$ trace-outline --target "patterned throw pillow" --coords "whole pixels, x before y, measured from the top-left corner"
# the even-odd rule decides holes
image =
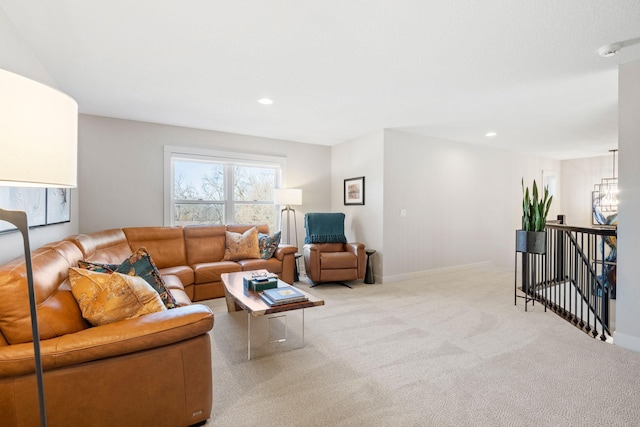
[[[253,227],[241,234],[233,232],[226,231],[225,254],[223,260],[228,261],[232,261],[250,259],[258,259],[261,257],[260,250],[258,243],[258,231],[256,227]]]
[[[109,264],[89,262],[82,260],[78,260],[78,267],[84,269],[96,272],[107,273],[112,273],[116,271],[119,266],[118,264]]]
[[[146,282],[150,284],[152,288],[156,290],[165,306],[169,309],[176,308],[176,301],[165,284],[156,266],[146,248],[142,247],[137,250],[116,269],[116,272],[129,275],[142,277]]]
[[[281,231],[277,231],[274,235],[259,233],[259,245],[261,257],[263,259],[270,259],[273,255],[277,249],[281,239]]]
[[[167,310],[157,292],[142,278],[135,276],[130,276],[114,272],[110,274],[95,272],[90,270],[78,268],[69,268],[69,276],[72,293],[77,301],[82,313],[82,316],[95,326],[103,325],[121,320],[133,318],[146,314]]]

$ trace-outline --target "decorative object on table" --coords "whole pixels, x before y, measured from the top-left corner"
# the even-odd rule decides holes
[[[365,178],[363,175],[362,177],[350,178],[344,180],[344,205],[365,205]]]
[[[297,229],[297,223],[295,209],[291,208],[291,205],[302,205],[302,189],[282,188],[279,189],[275,189],[274,194],[274,202],[276,205],[285,206],[281,211],[280,220],[280,227],[283,231],[283,216],[286,211],[287,226],[286,231],[287,229],[286,238],[282,238],[282,242],[288,244],[293,244],[294,240],[296,248],[298,248]],[[290,216],[293,212],[294,226],[294,235],[295,239],[291,239],[291,225]]]
[[[77,122],[78,118],[77,103],[70,97],[45,85],[7,71],[0,69],[0,116],[2,120],[0,127],[0,185],[23,187],[27,185],[38,187],[75,187],[77,183]],[[0,209],[0,222],[6,221],[16,226],[23,236],[23,241],[33,340],[40,420],[41,427],[47,424],[40,342],[37,315],[37,304],[33,281],[33,276],[29,238],[29,226],[26,212]]]
[[[277,275],[269,273],[265,273],[261,274],[252,274],[251,277],[244,277],[243,280],[244,288],[252,292],[261,292],[267,289],[277,288],[278,284],[278,279]]]
[[[365,284],[373,284],[375,283],[375,279],[373,270],[373,266],[371,262],[371,256],[377,251],[372,249],[367,249],[365,252],[367,256],[366,267],[366,271],[364,281]]]
[[[600,215],[605,218],[615,216],[617,219],[618,205],[618,179],[616,176],[616,157],[617,149],[608,150],[613,153],[612,173],[612,177],[602,179],[600,184],[595,184],[592,194],[592,225],[604,225],[608,222],[612,222],[612,220],[608,221],[598,217]]]
[[[292,286],[286,286],[266,290],[259,294],[264,301],[271,306],[275,306],[307,301],[308,297]]]

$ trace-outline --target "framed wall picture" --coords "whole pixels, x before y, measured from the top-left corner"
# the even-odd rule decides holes
[[[47,188],[47,206],[46,221],[47,225],[66,222],[70,221],[70,188]]]
[[[45,225],[46,221],[46,192],[45,188],[22,187],[0,187],[0,207],[9,210],[19,210],[27,212],[28,226],[32,227]],[[16,230],[16,226],[4,221],[0,221],[0,232]]]
[[[347,179],[344,180],[344,205],[365,205],[365,177],[365,176]]]

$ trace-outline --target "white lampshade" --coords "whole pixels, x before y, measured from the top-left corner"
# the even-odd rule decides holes
[[[275,205],[287,205],[285,206],[294,205],[302,205],[302,189],[296,189],[284,188],[282,189],[275,189],[274,200]]]
[[[70,97],[50,87],[5,70],[0,69],[0,186],[73,187],[77,186],[77,130],[78,110],[77,103]]]

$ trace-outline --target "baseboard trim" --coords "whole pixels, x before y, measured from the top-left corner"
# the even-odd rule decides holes
[[[414,279],[433,276],[441,274],[445,274],[453,272],[470,270],[480,268],[493,266],[492,261],[481,261],[481,262],[459,265],[439,268],[420,271],[387,276],[383,276],[381,283],[390,283]],[[379,279],[377,275],[375,279]]]
[[[633,351],[640,352],[640,338],[622,333],[618,331],[614,331],[613,336],[613,344]]]

